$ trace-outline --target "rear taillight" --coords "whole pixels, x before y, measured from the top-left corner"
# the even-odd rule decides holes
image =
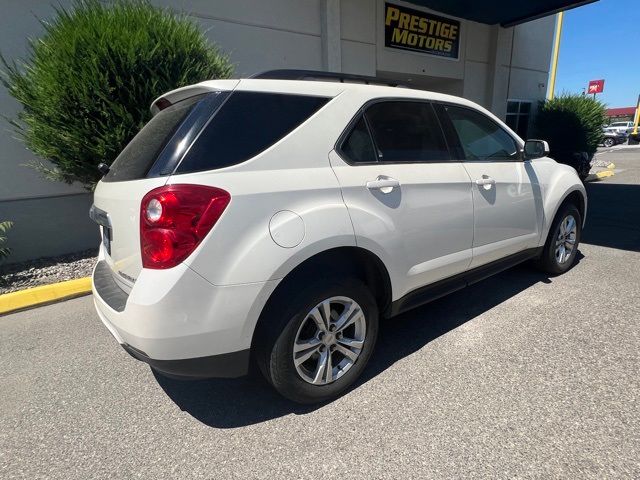
[[[188,257],[216,223],[231,200],[230,193],[218,188],[198,185],[180,184],[159,187],[146,194],[142,201],[140,215],[141,252],[143,268],[164,269],[174,267]]]

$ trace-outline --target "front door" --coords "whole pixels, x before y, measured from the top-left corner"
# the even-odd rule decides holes
[[[353,224],[358,245],[377,254],[388,267],[393,287],[393,301],[410,291],[466,270],[472,258],[473,214],[471,182],[461,162],[452,162],[443,135],[431,104],[427,102],[396,100],[374,102],[357,118],[337,150],[330,153],[330,161],[339,181]]]
[[[456,138],[449,143],[457,143],[458,157],[464,161],[464,166],[471,179],[474,205],[474,231],[472,268],[477,267],[536,246],[539,238],[539,222],[536,205],[540,200],[540,190],[535,173],[528,161],[523,161],[518,142],[509,133],[490,117],[474,109],[451,105],[439,105],[437,109],[444,125],[448,122]]]

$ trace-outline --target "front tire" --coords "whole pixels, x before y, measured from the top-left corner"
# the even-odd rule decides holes
[[[377,339],[379,314],[375,299],[363,283],[356,279],[326,279],[312,284],[294,293],[289,288],[281,292],[264,319],[262,343],[258,347],[257,360],[262,373],[280,394],[293,401],[306,404],[323,402],[337,397],[354,383],[363,371],[373,351]]]
[[[605,138],[603,142],[603,145],[608,148],[615,146],[616,144],[615,140],[611,138]]]
[[[538,267],[545,272],[554,275],[559,275],[569,270],[575,261],[581,237],[582,219],[579,211],[575,205],[569,203],[562,206],[555,218],[550,229],[542,254],[538,262]]]

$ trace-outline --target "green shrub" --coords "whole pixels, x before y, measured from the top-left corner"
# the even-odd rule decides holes
[[[11,251],[8,247],[3,247],[7,239],[6,234],[10,229],[13,225],[13,223],[8,221],[0,222],[0,261],[8,257]]]
[[[590,97],[582,95],[570,95],[564,94],[541,104],[535,122],[536,137],[548,141],[551,152],[551,156],[557,160],[569,163],[574,153],[585,152],[590,157],[594,154],[603,137],[602,128],[606,121],[605,108],[604,104]]]
[[[129,141],[150,117],[149,105],[156,97],[169,90],[208,79],[229,77],[233,70],[228,58],[206,40],[195,24],[187,18],[136,0],[122,0],[112,4],[104,4],[96,0],[78,0],[71,10],[57,9],[57,17],[51,21],[41,21],[45,31],[42,38],[30,41],[30,52],[26,61],[8,63],[3,57],[4,70],[0,78],[9,91],[23,106],[22,112],[11,122],[30,150],[53,163],[53,170],[40,163],[36,166],[50,178],[68,182],[79,181],[90,189],[101,178],[96,167],[101,161],[110,164]]]

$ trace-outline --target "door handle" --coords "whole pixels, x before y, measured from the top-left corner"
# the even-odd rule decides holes
[[[380,176],[374,181],[368,181],[365,186],[370,190],[380,190],[381,192],[386,194],[391,192],[395,188],[400,186],[400,182],[398,180],[388,177]]]
[[[495,179],[492,178],[486,175],[483,175],[482,178],[478,179],[475,180],[476,185],[481,186],[486,190],[490,190],[495,184]]]

